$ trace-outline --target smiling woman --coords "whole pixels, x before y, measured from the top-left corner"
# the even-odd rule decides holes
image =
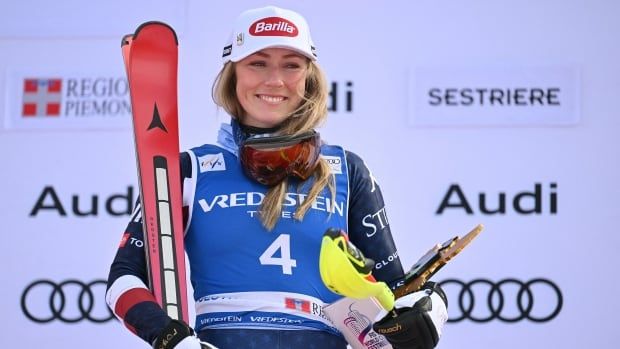
[[[110,270],[107,297],[109,305],[128,327],[157,348],[198,349],[211,343],[220,348],[248,348],[260,343],[263,347],[276,349],[310,347],[329,349],[343,349],[348,347],[344,337],[324,313],[322,307],[341,298],[324,284],[319,273],[319,253],[324,231],[347,231],[349,238],[372,262],[374,277],[393,286],[400,282],[404,274],[392,237],[380,188],[364,163],[357,155],[338,146],[325,144],[316,130],[327,117],[328,88],[305,19],[296,12],[271,6],[247,11],[239,16],[223,51],[223,66],[213,83],[212,95],[215,102],[231,116],[231,124],[223,124],[219,131],[217,145],[205,144],[181,153],[181,170],[186,225],[185,246],[190,263],[196,309],[195,332],[186,324],[169,318],[155,302],[147,288],[144,246],[123,243]],[[400,329],[390,333],[388,341],[397,338],[394,348],[430,349],[436,345],[446,318],[446,306],[440,287],[431,285],[421,292],[397,300],[399,316],[377,323],[384,327]],[[144,239],[141,221],[135,218],[124,232],[124,240],[137,241]]]

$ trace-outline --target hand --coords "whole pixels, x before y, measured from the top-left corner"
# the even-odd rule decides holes
[[[194,331],[189,326],[182,322],[177,320],[172,320],[169,325],[163,329],[153,344],[153,349],[216,349],[218,348],[206,342],[202,342],[194,335]]]
[[[373,325],[373,329],[378,333],[384,335],[394,349],[431,349],[436,346],[442,333],[443,326],[448,319],[447,308],[447,299],[442,289],[436,283],[428,282],[419,291],[403,296],[395,301],[395,310],[384,317]]]

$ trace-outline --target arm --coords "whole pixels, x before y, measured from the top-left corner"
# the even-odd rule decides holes
[[[377,280],[386,282],[389,286],[394,287],[403,277],[404,273],[391,232],[383,198],[378,184],[360,157],[351,152],[347,152],[346,157],[348,168],[350,191],[350,199],[348,217],[348,232],[350,241],[361,250],[365,257],[373,259],[375,263],[372,273]]]
[[[362,252],[365,257],[373,259],[376,263],[372,272],[376,279],[385,282],[394,289],[404,277],[404,272],[394,243],[389,224],[381,191],[373,176],[360,158],[355,154],[347,152],[347,162],[349,166],[350,190],[349,228],[349,238]],[[442,289],[436,284],[429,282],[421,290],[396,299],[393,312],[386,315],[374,324],[373,329],[377,332],[384,335],[394,349],[430,349],[435,347],[441,335],[443,326],[447,320],[447,299]]]
[[[162,330],[171,320],[156,302],[154,297],[147,287],[148,281],[145,254],[143,243],[143,233],[139,205],[137,205],[134,215],[134,219],[129,223],[124,233],[116,255],[110,269],[108,280],[108,286],[106,294],[106,301],[115,314],[128,329],[149,343],[153,342]]]
[[[193,335],[193,331],[187,324],[171,319],[159,305],[148,288],[148,275],[144,245],[144,237],[139,200],[131,219],[124,233],[109,272],[106,296],[106,302],[114,313],[129,330],[147,342],[158,348],[201,348],[201,343]],[[191,175],[191,161],[187,153],[181,153],[181,178],[183,183],[185,178]],[[184,207],[184,226],[186,223],[186,211]],[[204,348],[208,348],[205,344]]]

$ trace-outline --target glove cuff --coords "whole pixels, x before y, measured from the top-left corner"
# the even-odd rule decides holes
[[[171,349],[173,348],[186,337],[193,335],[193,330],[183,322],[176,320],[171,320],[171,322],[162,330],[153,344],[153,349]]]
[[[427,289],[428,289],[439,295],[444,304],[446,309],[448,308],[448,302],[447,297],[443,289],[438,284],[434,282],[429,281],[423,285],[422,290]]]

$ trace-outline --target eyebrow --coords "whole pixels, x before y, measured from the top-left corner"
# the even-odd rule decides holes
[[[293,58],[297,57],[302,59],[305,58],[303,55],[296,53],[290,53],[283,56],[281,57],[286,58]],[[252,55],[257,55],[262,57],[267,58],[271,57],[271,55],[265,53],[260,51],[257,52]]]

